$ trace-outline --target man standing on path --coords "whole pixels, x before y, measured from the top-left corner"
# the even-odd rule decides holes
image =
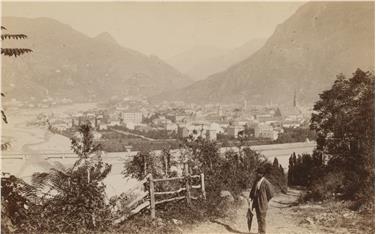
[[[258,226],[258,233],[261,234],[265,234],[266,232],[266,215],[268,207],[268,203],[273,196],[273,191],[271,183],[264,177],[265,175],[265,169],[261,168],[258,168],[256,172],[256,179],[252,187],[252,189],[250,193],[250,198],[253,202],[252,206],[252,210],[255,209],[256,211]]]

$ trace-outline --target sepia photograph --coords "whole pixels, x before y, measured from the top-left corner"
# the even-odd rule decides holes
[[[75,233],[191,234],[374,234],[375,229],[375,1],[229,1],[90,1],[28,1],[1,1],[1,233]]]

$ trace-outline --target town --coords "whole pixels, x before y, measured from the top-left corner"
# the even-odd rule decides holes
[[[67,2],[2,2],[1,42],[2,71],[1,110],[1,233],[130,233],[135,234],[264,233],[374,233],[375,196],[374,67],[374,2],[308,2],[304,1],[288,2],[186,2],[71,1]]]
[[[144,97],[127,97],[121,100],[116,99],[100,104],[92,110],[66,114],[58,114],[43,112],[43,106],[38,107],[41,111],[37,118],[30,121],[30,124],[48,126],[51,131],[70,137],[75,133],[77,127],[83,124],[90,124],[95,131],[96,140],[100,142],[106,152],[114,152],[144,149],[146,144],[151,147],[150,150],[159,150],[167,146],[178,148],[177,140],[189,137],[201,137],[211,141],[216,141],[225,146],[230,146],[235,142],[241,141],[245,144],[252,145],[309,141],[314,140],[315,136],[309,129],[309,120],[311,116],[312,110],[298,105],[296,94],[291,99],[291,105],[282,107],[272,104],[265,106],[248,105],[246,100],[238,104],[210,104],[202,105],[179,102],[165,102],[156,105],[152,104]],[[47,99],[42,103],[48,108],[61,105],[69,105],[68,99],[63,99],[59,102],[52,99]],[[12,108],[36,108],[30,103],[23,103],[12,99]]]

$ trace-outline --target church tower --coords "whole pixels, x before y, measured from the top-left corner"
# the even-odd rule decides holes
[[[294,90],[293,104],[293,107],[296,108],[297,107],[296,94],[296,90]]]
[[[223,112],[221,104],[220,103],[218,107],[217,114],[219,116],[223,116]]]

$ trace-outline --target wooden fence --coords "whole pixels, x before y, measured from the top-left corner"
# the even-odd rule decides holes
[[[143,193],[130,203],[126,206],[132,211],[126,216],[114,220],[114,224],[120,223],[132,216],[140,212],[145,209],[150,209],[150,215],[153,220],[156,216],[156,206],[160,204],[186,199],[187,205],[191,207],[192,205],[192,200],[196,200],[200,198],[191,194],[194,190],[198,191],[202,199],[206,201],[205,182],[205,178],[203,173],[199,175],[190,175],[179,177],[164,178],[158,179],[154,179],[151,174],[147,175],[141,182],[142,184],[147,185],[149,191],[144,191]],[[176,190],[162,191],[156,191],[156,184],[166,182],[168,181],[177,181],[184,182],[184,187],[180,187]],[[199,184],[195,184],[191,183],[195,179],[199,179]],[[161,196],[165,196],[167,195],[172,196],[164,199],[160,199]],[[184,191],[184,195],[180,194]]]

